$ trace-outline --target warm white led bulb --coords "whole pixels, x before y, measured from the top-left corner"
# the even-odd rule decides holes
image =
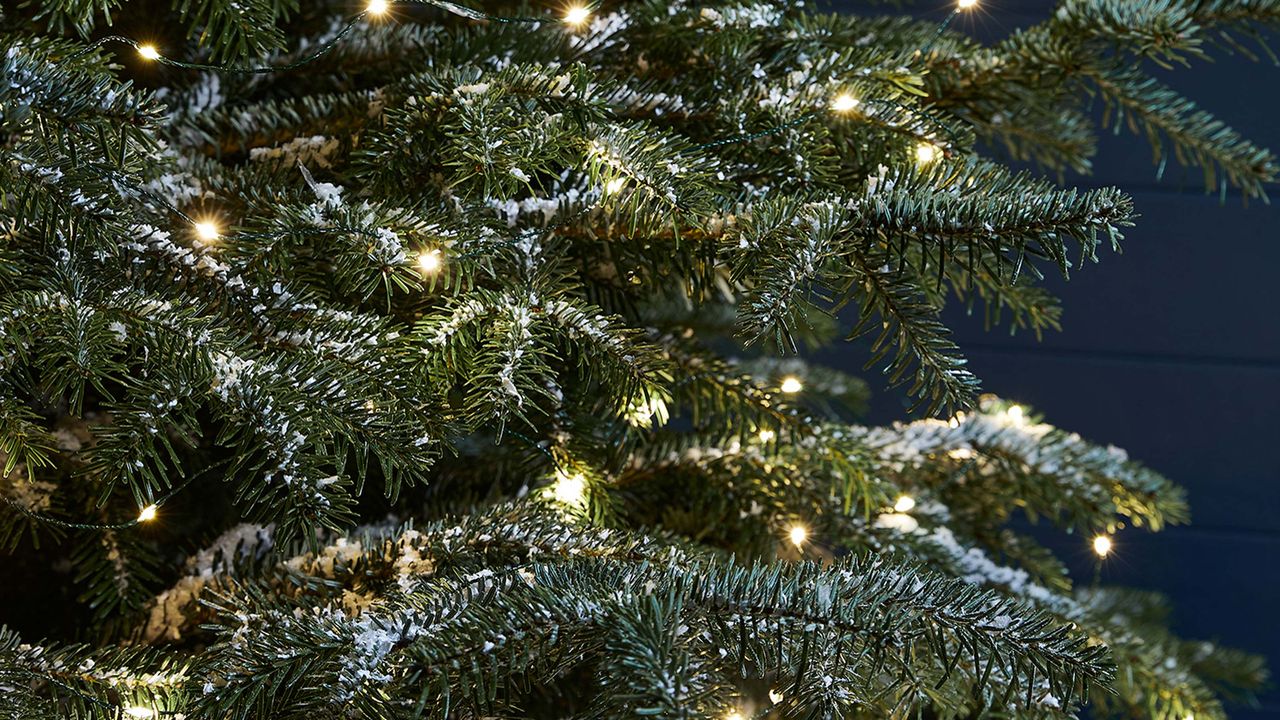
[[[368,14],[376,16],[385,14],[389,8],[389,4],[387,0],[370,0],[367,6],[366,11]]]
[[[563,17],[564,22],[570,25],[579,26],[586,22],[590,16],[590,11],[586,6],[576,5],[567,9]]]
[[[1006,416],[1011,420],[1015,422],[1021,422],[1024,418],[1024,409],[1019,405],[1014,404],[1008,407],[1005,412]]]
[[[957,5],[959,9],[968,9],[973,7],[977,5],[978,0],[957,0]]]
[[[621,191],[624,187],[626,183],[625,178],[618,177],[611,180],[606,183],[605,188],[606,193],[615,194]]]
[[[832,110],[839,113],[843,113],[852,111],[859,105],[859,101],[852,95],[848,93],[839,93],[833,100],[831,106]]]
[[[154,717],[155,713],[152,709],[142,706],[131,706],[124,708],[123,713],[131,717],[142,719]]]
[[[443,264],[443,260],[439,250],[433,250],[419,254],[417,263],[419,268],[423,273],[432,274],[438,271]]]
[[[1093,539],[1092,544],[1093,550],[1100,558],[1105,557],[1109,554],[1113,546],[1111,539],[1105,535],[1098,535]]]
[[[788,534],[791,542],[798,547],[801,547],[807,539],[808,535],[808,530],[803,525],[795,524],[789,530]]]
[[[800,379],[793,376],[790,376],[783,379],[780,389],[783,393],[794,394],[803,390],[803,384]]]
[[[768,694],[771,703],[776,704],[780,703],[785,697],[782,691],[777,689],[771,689]]]
[[[143,44],[136,47],[140,56],[148,60],[156,60],[160,58],[160,54],[155,46],[150,44]]]
[[[898,497],[894,505],[894,510],[900,513],[906,513],[913,509],[916,505],[916,501],[911,496],[903,495]]]
[[[158,508],[156,504],[150,504],[141,510],[137,519],[138,522],[147,522],[156,518]]]
[[[571,473],[559,468],[556,472],[556,479],[553,489],[553,494],[556,500],[564,505],[579,506],[583,505],[585,500],[586,478],[582,473]]]
[[[930,143],[920,143],[917,147],[915,151],[917,162],[922,165],[930,164],[938,158],[940,152],[937,146]]]
[[[208,242],[216,241],[220,236],[219,227],[209,220],[195,222],[193,226],[199,239]]]
[[[764,429],[759,432],[758,437],[761,443],[768,443],[773,441],[776,437],[776,432],[770,429]]]

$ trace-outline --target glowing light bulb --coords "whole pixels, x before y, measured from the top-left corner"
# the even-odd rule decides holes
[[[918,145],[915,151],[917,162],[922,165],[926,165],[935,161],[938,157],[940,153],[940,149],[935,145],[926,142]]]
[[[563,17],[564,23],[575,26],[579,26],[585,23],[590,17],[590,10],[584,6],[576,5],[568,8]]]
[[[1014,404],[1008,407],[1005,412],[1006,416],[1012,421],[1017,422],[1021,422],[1024,418],[1024,409],[1019,405]]]
[[[616,178],[607,182],[605,186],[605,193],[614,194],[620,192],[626,184],[625,178]]]
[[[798,547],[801,547],[807,539],[808,535],[808,531],[807,528],[799,524],[795,524],[789,530],[788,535],[791,542]]]
[[[775,689],[771,689],[768,694],[771,703],[776,704],[780,703],[784,698],[784,694],[779,690]]]
[[[219,228],[214,222],[206,220],[194,222],[194,228],[198,238],[201,240],[208,242],[216,241],[220,236]]]
[[[563,504],[573,506],[581,506],[585,504],[586,477],[580,473],[571,473],[559,468],[556,472],[556,479],[553,489],[553,494],[556,500]]]
[[[900,513],[906,513],[913,509],[916,505],[916,501],[911,496],[903,495],[898,497],[894,505],[894,510]]]
[[[156,714],[152,709],[141,706],[130,706],[124,709],[124,713],[130,717],[143,719],[152,717]]]
[[[745,716],[740,712],[736,710],[732,710],[725,716],[725,720],[745,720]]]
[[[849,93],[841,93],[833,99],[831,106],[832,110],[839,113],[845,113],[853,110],[859,105],[859,101]]]
[[[379,16],[385,14],[389,9],[389,2],[386,0],[370,0],[366,8],[367,13],[374,16]]]
[[[1112,540],[1107,535],[1098,535],[1093,539],[1092,544],[1093,550],[1100,558],[1105,557],[1109,554],[1113,546]]]
[[[157,515],[158,508],[156,504],[150,504],[141,510],[137,519],[138,522],[147,522],[153,520]]]
[[[793,376],[785,377],[779,389],[784,393],[793,394],[803,390],[803,383],[797,378]]]
[[[427,274],[432,274],[436,272],[441,268],[443,261],[439,250],[431,250],[431,251],[419,254],[417,263],[420,270]]]
[[[969,460],[976,456],[973,450],[969,448],[956,448],[948,452],[949,457],[956,460]]]
[[[160,55],[156,47],[150,44],[143,44],[136,47],[139,55],[145,59],[153,61],[159,59]]]
[[[758,439],[763,443],[768,443],[773,441],[776,437],[775,431],[768,429],[764,429],[759,432]]]
[[[957,5],[960,10],[969,9],[977,5],[978,0],[957,0]]]

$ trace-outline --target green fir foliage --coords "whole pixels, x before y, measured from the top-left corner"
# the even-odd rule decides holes
[[[1164,599],[1128,590],[1075,587],[1060,560],[1010,522],[1020,516],[1086,537],[1187,522],[1183,491],[1122,453],[1045,424],[1034,411],[984,394],[940,317],[947,301],[982,306],[988,325],[1041,332],[1059,327],[1058,301],[1037,284],[1046,274],[1072,275],[1120,248],[1134,205],[1117,189],[1073,191],[1038,175],[1088,170],[1095,144],[1090,102],[1104,107],[1101,127],[1145,134],[1162,169],[1168,160],[1203,169],[1206,189],[1264,198],[1276,159],[1149,75],[1227,50],[1269,57],[1262,34],[1280,21],[1276,1],[1064,0],[1050,18],[989,47],[925,22],[816,13],[792,2],[645,0],[592,4],[585,22],[567,23],[558,3],[394,1],[384,15],[345,2],[64,0],[7,8],[0,17],[0,565],[43,619],[1,609],[0,713],[8,718],[752,717],[756,718],[1073,717],[1218,718],[1267,682],[1259,658],[1169,633]],[[868,364],[915,401],[921,419],[878,429],[854,424],[870,392],[863,380],[796,355],[847,336],[868,351]],[[975,151],[980,142],[1040,168],[1019,173]],[[166,36],[133,35],[148,20]]]

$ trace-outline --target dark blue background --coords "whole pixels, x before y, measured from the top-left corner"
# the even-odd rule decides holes
[[[1204,195],[1198,170],[1183,171],[1171,162],[1163,181],[1156,181],[1151,151],[1143,138],[1127,133],[1102,138],[1093,176],[1067,178],[1075,186],[1117,185],[1133,195],[1141,219],[1126,235],[1124,255],[1104,254],[1101,263],[1077,270],[1069,283],[1054,278],[1048,285],[1064,299],[1064,330],[1037,342],[1032,334],[984,333],[981,316],[966,317],[959,307],[948,311],[948,321],[986,390],[1033,405],[1050,422],[1100,442],[1116,444],[1189,489],[1194,524],[1155,534],[1130,530],[1116,537],[1116,552],[1103,568],[1104,581],[1164,591],[1175,601],[1174,627],[1184,636],[1211,639],[1267,655],[1273,672],[1280,671],[1280,436],[1280,299],[1274,282],[1280,265],[1280,208],[1231,194],[1222,205],[1217,195]],[[1168,83],[1258,144],[1280,150],[1280,68],[1218,53],[1214,63],[1198,62],[1163,77]],[[952,28],[990,40],[1049,16],[1054,4],[1046,0],[1013,3],[980,0],[978,12],[958,17]],[[906,418],[901,393],[878,386],[870,377],[875,393],[870,421],[880,423]],[[1088,580],[1092,567],[1085,538],[1066,538],[1058,545]],[[1233,708],[1234,718],[1280,718],[1280,693],[1270,692],[1257,710]],[[866,359],[859,349],[843,346],[823,353],[825,361],[856,371]],[[933,0],[907,6],[915,14],[941,20],[952,6]],[[885,5],[833,0],[827,6],[862,13],[885,12]]]

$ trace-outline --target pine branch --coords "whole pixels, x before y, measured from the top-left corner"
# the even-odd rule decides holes
[[[674,399],[678,406],[687,410],[690,420],[700,431],[720,434],[725,437],[740,436],[766,429],[794,431],[798,419],[789,407],[761,386],[740,367],[685,339],[665,335],[657,338],[658,343],[665,351],[673,366],[673,376],[679,378],[673,389]]]
[[[146,148],[154,145],[154,139],[147,131],[158,125],[162,115],[160,106],[150,94],[133,90],[130,84],[120,82],[109,69],[104,58],[97,52],[85,54],[73,43],[42,38],[24,38],[7,34],[0,37],[0,45],[3,49],[3,72],[9,81],[0,91],[0,99],[3,103],[0,126],[7,135],[30,131],[35,127],[48,134],[35,139],[46,144],[59,141],[84,143],[106,157],[123,157],[120,140]]]
[[[620,603],[611,623],[612,630],[604,641],[604,652],[608,660],[600,672],[606,683],[597,697],[592,712],[600,717],[617,717],[634,714],[678,718],[702,717],[702,709],[716,706],[718,699],[732,692],[727,682],[718,681],[685,628],[683,599],[672,590],[665,595],[651,595],[626,603]]]
[[[1011,406],[992,396],[984,396],[977,410],[947,422],[921,421],[898,427],[891,433],[871,429],[865,439],[873,447],[884,447],[886,464],[926,469],[936,463],[940,470],[932,482],[943,491],[945,500],[959,511],[983,514],[1018,507],[1034,515],[1044,515],[1066,528],[1095,531],[1113,526],[1122,518],[1132,525],[1159,530],[1165,525],[1186,522],[1188,514],[1184,493],[1165,478],[1135,462],[1118,448],[1093,445],[1076,435],[1038,422],[1021,405],[1011,414]],[[976,505],[965,498],[982,497]]]
[[[543,297],[535,291],[522,298],[479,290],[463,300],[454,302],[420,324],[415,332],[420,342],[436,349],[430,361],[439,377],[451,385],[464,383],[468,394],[468,414],[476,424],[492,418],[504,423],[508,416],[528,420],[528,413],[539,401],[555,402],[544,381],[553,375],[552,364],[572,356],[583,378],[588,370],[601,374],[618,411],[624,411],[634,400],[645,400],[659,393],[660,383],[667,375],[659,352],[638,343],[638,334],[618,321],[567,295]],[[462,370],[471,369],[471,375],[462,378]]]
[[[683,562],[681,566],[617,565],[572,561],[534,565],[514,574],[482,572],[453,587],[439,580],[406,597],[406,605],[371,609],[350,619],[331,612],[303,623],[290,612],[275,611],[259,593],[221,601],[229,624],[215,666],[222,684],[200,701],[209,709],[256,706],[260,712],[300,712],[334,703],[360,713],[386,712],[393,697],[419,698],[431,714],[449,714],[455,705],[481,712],[494,707],[497,688],[548,679],[572,666],[578,648],[594,646],[621,627],[608,621],[634,601],[615,592],[618,587],[654,587],[653,594],[681,603],[686,621],[711,632],[687,635],[704,662],[714,662],[717,673],[734,674],[779,671],[787,677],[803,677],[803,648],[836,642],[855,665],[844,670],[852,678],[878,667],[886,671],[884,693],[911,687],[924,680],[897,674],[922,653],[942,662],[928,682],[937,682],[965,651],[982,663],[1008,663],[1015,673],[1007,677],[1014,701],[1033,677],[1043,677],[1065,703],[1108,674],[1101,648],[1085,648],[1082,639],[1013,604],[963,584],[880,563],[846,563],[830,570],[807,564],[788,569],[739,566],[729,562]],[[767,625],[770,639],[754,640],[739,631],[744,623]],[[1015,619],[995,626],[983,619],[993,608]],[[235,642],[233,638],[252,631],[261,639],[254,643]],[[801,693],[792,700],[800,706],[821,700]],[[440,592],[461,594],[462,606],[450,604]],[[283,652],[288,663],[267,662]],[[462,661],[488,655],[493,662]]]
[[[1123,2],[1119,0],[1072,0],[1061,5],[1053,20],[1054,31],[1084,39],[1101,39],[1113,44],[1116,50],[1152,59],[1166,67],[1174,62],[1185,64],[1184,54],[1201,59],[1208,57],[1201,50],[1196,8],[1199,3],[1185,2]]]
[[[1154,715],[1194,714],[1198,717],[1227,718],[1220,696],[1250,704],[1256,691],[1266,685],[1268,675],[1260,657],[1221,647],[1214,643],[1186,641],[1173,637],[1167,630],[1169,610],[1166,600],[1158,594],[1113,588],[1079,591],[1076,596],[1090,611],[1116,628],[1124,628],[1143,639],[1131,637],[1124,644],[1117,644],[1115,656],[1124,679],[1118,682],[1115,694],[1096,698],[1099,711],[1113,713],[1149,712]]]
[[[187,678],[186,662],[178,658],[136,648],[95,649],[85,645],[43,646],[26,644],[10,629],[0,625],[0,687],[24,689],[5,693],[4,709],[8,717],[24,719],[59,717],[90,720],[106,720],[119,717],[126,708],[142,707],[147,709],[177,705]]]
[[[189,23],[194,33],[198,32],[201,44],[208,46],[212,60],[238,60],[280,49],[285,45],[285,35],[278,23],[288,18],[300,8],[297,0],[182,0],[178,7],[179,12]]]
[[[33,19],[38,21],[43,20],[53,29],[60,33],[70,29],[83,37],[87,37],[97,24],[99,15],[108,26],[112,23],[112,14],[122,5],[122,0],[55,0],[38,4],[38,10]]]
[[[1152,144],[1156,159],[1162,162],[1166,153],[1161,143],[1169,142],[1175,158],[1183,165],[1197,165],[1203,169],[1206,189],[1217,187],[1225,189],[1227,181],[1240,187],[1247,196],[1265,197],[1265,184],[1275,181],[1277,166],[1273,153],[1249,142],[1222,122],[1156,81],[1131,68],[1095,66],[1083,69],[1112,109],[1113,123],[1127,122],[1131,130],[1137,132],[1140,127]]]
[[[917,407],[924,406],[929,414],[971,407],[976,401],[980,381],[965,368],[966,361],[959,355],[959,348],[947,338],[949,331],[937,318],[938,309],[919,299],[918,288],[905,273],[888,269],[888,255],[850,255],[850,264],[855,274],[852,280],[860,285],[861,309],[858,323],[850,333],[851,339],[872,332],[875,320],[879,319],[881,328],[871,344],[872,363],[889,362],[885,370],[893,386],[911,381],[908,393],[917,398]],[[912,379],[911,371],[917,366],[918,370]]]
[[[754,342],[767,338],[777,346],[796,352],[792,328],[805,323],[805,315],[815,310],[806,300],[839,256],[840,246],[836,238],[842,228],[844,210],[831,203],[803,203],[783,200],[778,202],[764,202],[756,206],[734,238],[725,238],[742,249],[732,255],[734,260],[733,279],[740,282],[759,278],[766,281],[751,291],[743,301],[744,330]]]

